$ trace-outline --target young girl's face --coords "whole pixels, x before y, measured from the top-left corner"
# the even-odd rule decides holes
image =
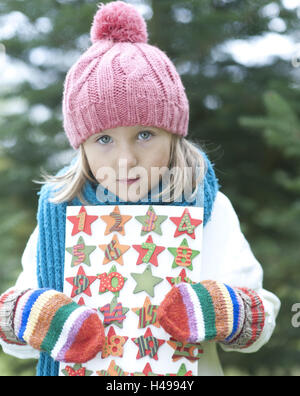
[[[98,134],[93,135],[85,141],[84,148],[91,171],[96,180],[106,188],[121,198],[122,200],[135,202],[145,196],[153,187],[157,185],[162,175],[169,165],[172,134],[164,130],[155,127],[135,126],[129,127],[120,127],[106,130]]]

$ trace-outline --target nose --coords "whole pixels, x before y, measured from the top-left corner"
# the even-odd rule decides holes
[[[134,167],[137,166],[138,162],[138,160],[137,155],[133,149],[126,147],[120,152],[120,154],[118,159],[119,163],[119,167],[125,168],[126,166],[129,170],[130,169]]]

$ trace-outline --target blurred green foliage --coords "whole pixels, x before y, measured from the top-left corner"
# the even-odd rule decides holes
[[[180,72],[190,103],[190,137],[200,142],[212,160],[223,191],[231,200],[239,216],[242,228],[257,258],[262,264],[265,275],[265,288],[277,294],[282,302],[277,328],[270,342],[256,354],[227,353],[219,351],[226,375],[299,375],[300,348],[298,330],[291,326],[291,306],[300,300],[299,279],[300,201],[300,173],[299,70],[290,60],[275,56],[264,63],[243,64],[225,50],[224,44],[237,40],[252,40],[274,31],[274,19],[284,21],[285,28],[277,35],[295,37],[299,26],[297,11],[284,8],[282,1],[252,0],[143,0],[129,2],[139,6],[148,22],[149,42],[166,52]],[[36,225],[37,193],[39,187],[31,181],[40,177],[41,167],[52,173],[68,162],[72,154],[62,128],[61,104],[64,78],[70,66],[90,44],[88,31],[98,4],[91,0],[2,0],[0,6],[0,42],[6,47],[7,61],[25,66],[29,70],[24,79],[13,84],[0,77],[0,250],[2,258],[0,265],[0,292],[13,285],[21,269],[21,258],[27,239]],[[0,375],[34,375],[36,362],[17,360],[0,352]]]

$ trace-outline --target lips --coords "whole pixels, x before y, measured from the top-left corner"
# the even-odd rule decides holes
[[[120,183],[123,183],[132,184],[136,182],[141,178],[137,177],[139,178],[122,179],[118,179],[116,180]]]

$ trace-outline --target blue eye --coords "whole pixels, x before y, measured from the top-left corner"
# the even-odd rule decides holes
[[[140,140],[149,140],[153,135],[153,133],[149,131],[143,131],[139,133],[139,136]]]
[[[101,144],[105,145],[111,142],[111,137],[107,135],[105,135],[101,137],[96,141],[99,142]]]

